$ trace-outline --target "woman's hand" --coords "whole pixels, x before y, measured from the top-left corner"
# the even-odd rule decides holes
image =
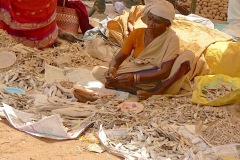
[[[128,85],[133,83],[134,81],[134,74],[129,73],[125,74],[118,75],[114,78],[120,83],[123,84],[127,84]]]
[[[105,78],[108,80],[113,80],[115,77],[117,69],[114,67],[110,67],[106,73],[105,71]]]
[[[116,81],[116,73],[119,67],[122,63],[129,55],[125,53],[122,53],[121,49],[115,57],[114,56],[111,62],[110,61],[109,66],[110,66],[107,72],[105,72],[105,77],[107,81]]]

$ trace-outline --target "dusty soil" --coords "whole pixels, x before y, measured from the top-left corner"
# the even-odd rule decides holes
[[[106,152],[102,153],[96,153],[87,151],[87,146],[91,143],[77,139],[78,140],[69,140],[61,141],[35,137],[23,132],[17,130],[10,126],[7,120],[3,119],[0,122],[0,134],[1,132],[0,141],[0,160],[73,160],[77,159],[82,160],[96,160],[94,159],[103,160],[120,160],[120,158],[114,156]]]

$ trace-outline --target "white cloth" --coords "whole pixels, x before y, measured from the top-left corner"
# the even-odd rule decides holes
[[[158,1],[153,1],[148,4],[147,3],[142,13],[142,21],[145,23],[147,23],[147,13],[150,12],[155,15],[166,19],[170,21],[172,23],[175,17],[175,10],[173,5],[169,2],[165,0],[156,0]]]
[[[240,0],[229,0],[228,7],[228,16],[227,20],[229,23],[235,20],[240,20]]]

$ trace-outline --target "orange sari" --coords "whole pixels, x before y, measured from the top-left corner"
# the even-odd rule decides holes
[[[55,12],[57,4],[57,0],[0,0],[0,29],[4,29],[10,34],[18,41],[22,43],[27,46],[39,48],[39,49],[47,47],[53,44],[57,38],[58,34],[58,29],[56,23],[55,16],[56,18],[56,12]]]

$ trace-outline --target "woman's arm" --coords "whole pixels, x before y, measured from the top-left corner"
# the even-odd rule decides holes
[[[126,84],[141,83],[149,82],[160,81],[165,79],[168,78],[169,75],[173,65],[174,61],[169,61],[168,63],[163,66],[161,70],[158,71],[145,74],[135,73],[129,73],[117,75],[114,77],[118,82],[122,84]]]
[[[174,59],[173,61],[169,61],[168,63],[163,66],[161,70],[155,72],[144,74],[136,74],[137,80],[136,78],[134,79],[135,83],[139,83],[150,82],[163,80],[167,78],[170,74],[172,67],[174,63]]]
[[[106,79],[110,80],[115,78],[116,74],[116,70],[117,71],[119,67],[122,63],[129,55],[125,54],[120,50],[117,55],[113,58],[109,64],[109,68],[108,70],[105,74]]]
[[[129,55],[125,54],[120,50],[118,53],[112,60],[109,64],[109,68],[113,67],[117,69],[119,68],[119,67],[122,63]]]

